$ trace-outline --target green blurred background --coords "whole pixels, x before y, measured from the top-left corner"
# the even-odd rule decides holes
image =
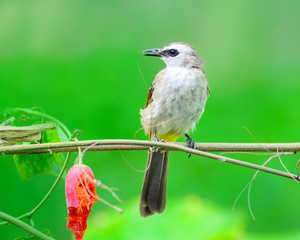
[[[256,142],[243,126],[250,130],[258,142],[299,142],[300,64],[300,2],[296,0],[239,1],[205,0],[142,1],[48,0],[41,1],[1,0],[0,8],[0,111],[12,107],[41,107],[43,111],[59,119],[71,129],[79,128],[83,131],[80,140],[91,139],[133,139],[136,131],[141,128],[139,111],[144,105],[147,89],[150,85],[156,73],[165,66],[159,59],[142,57],[142,50],[160,47],[173,41],[184,41],[194,46],[204,61],[211,91],[204,115],[192,137],[198,142]],[[132,170],[118,152],[86,153],[84,161],[93,169],[95,176],[107,185],[118,188],[118,195],[125,201],[120,205],[110,195],[99,189],[97,194],[124,209],[122,216],[100,203],[94,205],[85,239],[114,239],[299,239],[300,191],[297,182],[261,172],[252,186],[251,203],[257,221],[252,220],[248,209],[246,193],[239,201],[235,212],[231,211],[235,199],[254,174],[253,170],[193,156],[189,160],[185,153],[171,152],[168,180],[168,205],[163,214],[144,219],[138,216],[138,199],[144,174]],[[11,156],[1,156],[0,193],[0,210],[16,216],[32,209],[46,193],[55,179],[53,176],[40,176],[23,183],[19,178]],[[72,235],[65,226],[67,214],[64,196],[64,184],[62,180],[58,187],[46,203],[34,216],[35,227],[39,229],[49,228],[55,239],[72,239]],[[138,169],[143,169],[146,162],[147,152],[122,152],[127,160]],[[0,227],[0,239],[12,239],[25,233],[13,226]],[[261,164],[269,157],[243,154],[227,154],[236,158]],[[281,158],[292,173],[300,154]],[[268,165],[283,170],[277,158]],[[136,134],[136,139],[147,139],[141,131]]]

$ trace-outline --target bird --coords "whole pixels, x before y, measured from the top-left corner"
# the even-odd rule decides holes
[[[205,105],[210,92],[206,76],[203,69],[204,64],[198,55],[196,51],[191,45],[181,42],[175,42],[158,49],[150,49],[143,52],[145,56],[153,56],[161,58],[166,65],[166,67],[158,73],[148,90],[146,101],[145,108],[140,110],[141,122],[145,132],[152,141],[156,141],[175,142],[178,138],[186,136],[187,140],[187,147],[195,148],[195,142],[188,134],[194,130],[204,111]],[[166,206],[166,200],[167,178],[169,151],[163,150],[159,148],[150,148],[149,151],[140,199],[140,216],[147,217],[157,213],[162,213]]]

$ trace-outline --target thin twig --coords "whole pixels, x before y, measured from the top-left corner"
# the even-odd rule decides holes
[[[135,140],[125,140],[121,139],[109,140],[105,140],[95,140],[72,142],[48,143],[24,145],[19,145],[0,147],[0,154],[18,154],[41,153],[49,153],[49,148],[53,152],[74,151],[78,151],[78,147],[84,149],[88,147],[93,143],[97,143],[98,145],[90,148],[89,151],[105,151],[109,150],[113,151],[128,150],[147,150],[151,147],[159,147],[162,149],[167,150],[180,151],[208,158],[223,162],[225,162],[250,168],[266,172],[288,178],[294,178],[299,180],[298,176],[289,174],[285,172],[270,168],[242,161],[206,152],[205,151],[256,151],[272,151],[295,152],[300,151],[300,143],[277,143],[279,144],[271,143],[260,144],[242,143],[200,143],[196,144],[196,149],[186,148],[183,143],[158,142]]]
[[[46,201],[52,193],[58,184],[64,173],[71,156],[71,152],[68,152],[65,160],[61,170],[55,181],[47,193],[44,197],[38,204],[38,205],[34,207],[31,211],[24,214],[16,218],[17,219],[22,219],[27,218],[31,221],[32,220],[31,218],[34,214]],[[2,222],[1,221],[0,226],[9,224],[9,222],[5,221],[7,222]],[[70,139],[72,139],[75,133],[71,134],[70,135]],[[50,153],[51,154],[52,154],[52,150],[51,149],[47,149]],[[39,145],[41,144],[36,144]]]
[[[138,150],[148,150],[150,146],[166,147],[164,148],[168,150],[181,151],[175,147],[177,146],[185,146],[187,143],[172,143],[172,149],[168,149],[168,145],[162,145],[160,143],[156,143],[147,141],[136,140],[114,139],[107,139],[103,140],[91,140],[74,142],[46,143],[41,144],[37,145],[29,144],[31,145],[22,145],[4,146],[0,147],[0,154],[31,154],[48,153],[50,147],[53,153],[58,152],[77,152],[79,147],[85,148],[96,142],[100,145],[92,147],[89,151],[103,151]],[[284,152],[296,152],[300,151],[300,143],[259,143],[261,144],[253,143],[196,143],[196,148],[197,150],[213,152],[277,152],[277,150]],[[161,143],[164,144],[168,144],[166,143]]]
[[[131,164],[130,163],[125,157],[123,153],[120,151],[120,154],[123,159],[128,165],[130,168],[137,172],[145,172],[148,170],[148,166],[146,169],[140,170],[137,169]]]
[[[37,230],[26,223],[5,213],[0,211],[0,218],[12,224],[13,224],[18,227],[31,234],[39,239],[46,240],[55,240],[51,237],[50,237],[43,233]]]
[[[29,109],[19,108],[15,108],[14,111],[18,112],[22,112],[26,114],[30,114],[36,116],[38,116],[42,118],[45,118],[56,123],[58,125],[59,125],[69,139],[72,135],[72,134],[69,130],[62,122],[55,118],[51,116],[40,111],[37,111]]]
[[[6,120],[0,124],[2,126],[7,126],[11,124],[11,123],[15,121],[15,117],[10,117],[10,118]]]
[[[96,186],[99,186],[104,189],[110,192],[114,198],[118,200],[119,202],[123,202],[122,201],[119,197],[119,196],[113,191],[117,189],[109,187],[104,184],[98,179],[96,180],[95,181]]]
[[[31,211],[24,214],[16,218],[18,219],[31,218],[36,211],[43,205],[52,193],[56,187],[61,178],[62,178],[63,174],[64,173],[70,158],[71,153],[67,153],[66,159],[59,174],[56,179],[49,191],[47,193],[37,206],[34,207]],[[1,221],[0,226],[9,224],[9,222],[2,222]]]
[[[292,179],[298,183],[299,183],[299,181],[293,177],[293,176],[287,168],[281,159],[280,154],[278,157],[281,164],[287,173],[290,174]],[[287,155],[292,155],[296,153],[282,153],[282,156]]]
[[[296,167],[297,179],[299,179],[300,178],[299,173],[299,167],[300,159],[299,159],[296,165]]]
[[[253,220],[255,220],[255,219],[251,206],[250,199],[250,195],[252,184],[256,178],[260,170],[257,170],[253,176],[251,180],[241,191],[238,195],[233,205],[233,211],[235,211],[236,206],[237,202],[247,187],[249,187],[248,190],[248,207],[251,214]],[[281,160],[280,156],[288,155],[292,155],[296,154],[295,152],[289,153],[283,153],[285,152],[280,153],[276,152],[278,153],[274,155],[269,158],[268,159],[268,160],[263,163],[262,167],[263,167],[274,158],[278,157],[280,161],[289,175],[291,176],[289,177],[297,182],[299,181],[299,178],[297,178],[296,180],[295,175],[291,174],[283,164]]]

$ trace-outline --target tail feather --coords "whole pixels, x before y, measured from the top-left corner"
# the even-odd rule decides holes
[[[168,151],[162,152],[160,150],[156,151],[150,150],[148,155],[147,166],[147,170],[145,174],[144,179],[141,195],[140,208],[140,212],[141,216],[146,217],[154,214],[155,213],[160,213],[164,211],[166,204],[166,191],[167,179],[168,159],[169,153]]]

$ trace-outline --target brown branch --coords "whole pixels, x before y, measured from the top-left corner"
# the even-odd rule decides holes
[[[70,142],[50,143],[39,144],[23,145],[6,146],[0,147],[0,154],[34,154],[54,152],[77,152],[79,147],[84,149],[97,141],[98,145],[93,147],[88,151],[109,151],[132,150],[147,150],[151,146],[155,146],[162,147],[169,150],[182,151],[176,148],[168,148],[167,143],[158,143],[146,141],[136,140],[94,140]],[[296,152],[300,151],[300,143],[196,143],[196,150],[215,152],[278,152],[276,151],[285,152]],[[177,146],[185,146],[185,143],[172,143],[172,147]]]
[[[137,140],[90,140],[86,141],[66,142],[23,145],[19,145],[0,147],[0,154],[6,155],[11,154],[32,154],[43,153],[66,152],[78,151],[79,146],[82,150],[95,143],[99,145],[90,148],[88,151],[109,151],[132,150],[147,150],[151,147],[155,146],[167,150],[180,151],[216,160],[242,166],[266,172],[288,178],[299,180],[298,176],[274,169],[246,162],[206,152],[204,151],[229,152],[275,152],[273,153],[282,152],[295,152],[300,151],[300,143],[266,143],[262,144],[254,143],[196,143],[196,149],[192,149],[185,147],[185,143],[154,142]]]

